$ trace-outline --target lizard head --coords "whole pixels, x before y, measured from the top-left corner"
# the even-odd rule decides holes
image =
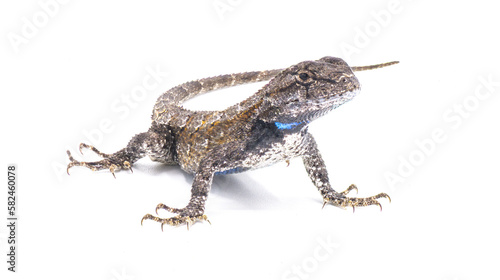
[[[311,121],[325,114],[352,99],[360,92],[360,83],[352,71],[358,71],[372,69],[389,65],[394,63],[389,63],[371,66],[351,67],[342,59],[333,57],[324,57],[318,60],[302,62],[285,69],[266,85],[263,89],[265,93],[264,99],[270,105],[266,111],[261,116],[264,120],[285,123],[299,123]]]

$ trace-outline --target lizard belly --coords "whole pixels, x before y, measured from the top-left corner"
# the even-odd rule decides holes
[[[268,141],[263,141],[252,149],[246,152],[245,158],[242,161],[241,166],[253,169],[264,167],[280,162],[288,160],[302,155],[304,150],[306,138],[304,135],[305,129],[297,132],[286,134],[282,138],[267,142]]]
[[[196,173],[205,164],[209,168],[215,168],[215,174],[222,175],[242,172],[253,169],[261,168],[294,158],[302,155],[308,140],[307,133],[307,124],[305,123],[284,129],[277,126],[273,123],[268,123],[261,121],[256,121],[251,126],[241,122],[237,126],[231,123],[226,124],[222,122],[216,125],[206,125],[196,129],[184,130],[178,140],[177,151],[181,168],[190,173]]]

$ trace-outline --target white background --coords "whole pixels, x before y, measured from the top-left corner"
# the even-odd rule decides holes
[[[499,279],[499,225],[500,91],[498,9],[482,1],[388,1],[228,1],[70,1],[46,7],[48,0],[1,3],[0,16],[1,165],[4,175],[10,162],[18,166],[18,274],[10,273],[2,260],[1,279],[410,279]],[[164,227],[150,220],[140,225],[143,214],[152,213],[159,202],[182,208],[189,199],[192,176],[175,167],[167,167],[143,158],[134,167],[134,173],[119,171],[115,180],[109,172],[92,172],[84,168],[72,168],[70,177],[65,174],[66,150],[71,149],[77,159],[95,159],[90,151],[81,156],[76,150],[80,142],[93,143],[106,153],[122,149],[133,135],[148,129],[152,107],[159,94],[184,81],[227,73],[286,67],[304,60],[318,59],[326,55],[342,57],[352,66],[399,60],[398,66],[356,74],[364,87],[359,97],[310,125],[330,172],[332,184],[339,191],[356,182],[361,197],[386,192],[392,197],[392,204],[382,199],[383,211],[374,206],[350,211],[328,206],[321,210],[321,197],[308,178],[300,159],[247,173],[215,178],[205,212],[212,223],[195,223],[188,232],[185,227]],[[209,94],[190,103],[190,108],[222,109],[258,90],[262,83]],[[0,226],[0,259],[6,259],[8,231],[5,225]],[[140,87],[154,69],[163,72],[141,96]],[[6,218],[6,176],[2,176],[1,211]],[[440,143],[429,139],[441,130]],[[488,90],[480,79],[493,81]],[[387,181],[388,174],[399,180]]]

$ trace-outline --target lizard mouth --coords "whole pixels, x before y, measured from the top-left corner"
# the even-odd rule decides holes
[[[311,121],[320,117],[326,114],[332,110],[349,101],[355,97],[361,90],[357,88],[352,90],[346,91],[342,93],[329,96],[325,97],[317,98],[303,102],[299,105],[299,101],[296,105],[302,109],[297,112],[296,118],[305,121]]]
[[[360,91],[359,87],[354,89],[350,90],[337,94],[329,96],[317,98],[307,101],[314,105],[320,107],[327,108],[332,107],[332,109],[334,109],[348,101],[352,100]]]

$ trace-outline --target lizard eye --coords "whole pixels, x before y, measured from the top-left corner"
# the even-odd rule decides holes
[[[300,79],[304,81],[305,81],[309,78],[309,74],[305,73],[300,73],[299,76]]]
[[[312,82],[313,80],[310,74],[306,72],[300,72],[297,77],[297,81],[302,84],[307,84]]]

